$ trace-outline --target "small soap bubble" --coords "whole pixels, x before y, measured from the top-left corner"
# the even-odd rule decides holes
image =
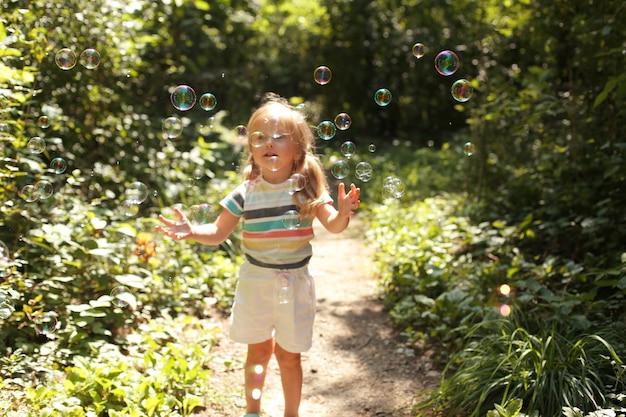
[[[213,212],[209,204],[200,204],[198,205],[194,205],[190,207],[187,214],[188,218],[192,224],[197,225],[207,224],[212,222]]]
[[[369,152],[373,153],[374,152],[376,151],[376,146],[374,144],[370,144],[368,147]]]
[[[201,168],[195,168],[193,172],[193,177],[197,180],[199,180],[203,178],[205,174],[204,170]]]
[[[392,95],[391,93],[388,89],[384,88],[380,88],[375,92],[374,96],[374,100],[376,104],[382,107],[387,106],[391,103],[392,99]]]
[[[30,139],[27,144],[27,148],[29,149],[31,154],[40,154],[45,151],[46,145],[45,140],[39,136],[35,136]]]
[[[177,110],[184,111],[190,110],[194,106],[196,102],[196,94],[193,88],[187,85],[180,85],[175,87],[171,94],[170,98],[172,104]]]
[[[67,168],[67,163],[64,159],[60,157],[55,157],[57,158],[52,159],[50,163],[50,167],[54,172],[56,174],[61,174],[65,172]]]
[[[38,124],[40,128],[45,129],[51,126],[51,121],[49,117],[45,115],[43,115],[38,118]]]
[[[349,174],[350,170],[348,162],[343,160],[338,160],[338,161],[334,163],[331,169],[331,173],[335,179],[345,179]]]
[[[58,67],[63,70],[70,70],[75,66],[77,62],[77,58],[75,53],[71,49],[67,48],[63,48],[56,52],[55,61]]]
[[[34,192],[37,198],[41,200],[45,200],[49,198],[53,195],[54,189],[52,184],[47,180],[41,180],[34,184]]]
[[[452,84],[451,91],[452,96],[456,101],[461,102],[466,102],[472,97],[473,93],[473,88],[469,80],[463,79],[459,79]]]
[[[314,79],[318,84],[323,85],[329,83],[332,77],[332,73],[329,67],[325,66],[318,66],[314,71]]]
[[[113,299],[113,304],[118,307],[123,308],[127,307],[129,304],[129,298],[132,297],[132,293],[128,287],[121,285],[117,286],[111,290],[110,295]]]
[[[248,140],[250,145],[251,146],[257,148],[261,147],[265,144],[266,140],[265,134],[259,131],[256,131],[251,133]]]
[[[245,125],[238,125],[235,129],[237,134],[240,139],[243,138],[245,138],[247,135],[247,129]]]
[[[356,165],[355,170],[355,174],[356,178],[364,182],[367,182],[371,180],[373,173],[373,169],[371,165],[367,162],[360,162]]]
[[[303,175],[299,173],[295,173],[290,176],[290,177],[288,181],[289,183],[289,193],[292,195],[297,192],[303,190],[306,185],[306,177]]]
[[[460,62],[458,56],[453,52],[448,50],[444,50],[438,54],[435,58],[435,68],[438,73],[442,75],[447,76],[454,74],[458,70]]]
[[[463,151],[465,155],[469,157],[473,155],[475,151],[475,146],[472,142],[468,141],[463,146]]]
[[[386,199],[396,199],[400,198],[404,195],[405,189],[404,183],[400,178],[393,176],[389,176],[384,179],[383,184],[383,197]]]
[[[335,126],[340,130],[347,130],[351,125],[351,117],[346,113],[340,113],[335,117],[334,122]]]
[[[97,68],[100,64],[101,60],[100,53],[96,49],[92,48],[88,48],[83,50],[79,56],[79,62],[84,68],[89,69],[93,69]]]
[[[215,117],[214,116],[210,116],[208,119],[209,124],[209,128],[212,129],[214,128]]]
[[[47,335],[54,333],[58,327],[58,322],[57,315],[53,313],[48,312],[34,318],[34,323],[36,331],[40,334]]]
[[[162,125],[162,129],[165,136],[169,138],[176,138],[181,134],[183,129],[183,125],[182,121],[179,117],[175,116],[171,116],[164,119]]]
[[[23,187],[22,188],[19,193],[19,197],[26,201],[27,202],[33,202],[37,200],[38,196],[35,191],[35,186],[31,184],[30,184]]]
[[[336,128],[335,124],[331,121],[323,121],[319,123],[316,129],[318,136],[322,139],[327,141],[331,139],[335,136],[336,132]]]
[[[300,225],[300,213],[296,210],[289,210],[283,214],[282,219],[282,223],[285,228],[290,230],[297,229]]]
[[[415,43],[412,48],[412,52],[415,57],[419,59],[420,58],[422,58],[425,54],[426,49],[424,45],[421,43]]]
[[[194,178],[190,177],[185,180],[185,186],[188,188],[192,188],[196,185],[196,181]]]
[[[215,108],[217,104],[217,100],[215,96],[211,93],[204,93],[200,98],[199,103],[201,108],[206,111],[210,111],[214,109]]]
[[[277,156],[272,156],[270,157],[269,158],[269,167],[271,171],[278,171],[280,168],[281,161],[279,157]]]
[[[125,191],[125,196],[126,200],[132,204],[140,204],[144,202],[147,198],[149,194],[148,188],[143,182],[139,181],[135,181],[128,185]]]
[[[354,143],[350,141],[345,141],[341,146],[340,150],[343,155],[349,159],[354,155],[356,151],[356,147]]]

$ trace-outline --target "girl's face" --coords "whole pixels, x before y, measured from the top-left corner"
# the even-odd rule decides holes
[[[255,162],[260,168],[264,179],[271,183],[279,183],[288,180],[292,173],[294,163],[299,157],[299,145],[293,133],[286,129],[284,124],[278,117],[272,118],[260,118],[248,127],[249,137],[249,147]]]

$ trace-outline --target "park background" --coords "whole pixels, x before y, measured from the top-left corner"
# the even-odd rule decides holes
[[[210,305],[226,312],[231,303],[240,254],[237,234],[218,248],[184,245],[155,237],[156,216],[176,204],[198,206],[209,219],[222,196],[238,181],[243,146],[237,132],[266,91],[275,92],[304,107],[312,127],[345,111],[351,118],[351,126],[317,147],[329,170],[341,158],[341,144],[350,139],[358,150],[347,163],[371,163],[373,175],[369,182],[347,177],[363,189],[362,219],[368,224],[365,239],[374,247],[381,294],[393,323],[410,339],[430,345],[444,374],[441,385],[414,413],[512,417],[521,413],[544,416],[585,415],[601,408],[625,411],[626,185],[626,28],[626,2],[617,0],[427,1],[206,1],[2,0],[0,19],[0,327],[0,411],[8,416],[189,416],[209,398],[211,331],[191,342],[178,330],[193,328]],[[197,105],[183,112],[172,106],[171,93],[178,85],[190,85],[199,95],[212,92],[218,103],[208,112]],[[91,47],[101,55],[97,67],[81,61],[64,70],[54,59],[63,47],[77,55]],[[434,69],[434,57],[442,50],[455,51],[461,65],[453,75],[442,75]],[[451,97],[451,84],[459,78],[470,81],[474,94],[464,103]],[[163,134],[163,120],[179,116],[183,133],[174,137]],[[387,177],[398,178],[405,187],[389,199],[383,192]],[[140,205],[127,200],[140,181],[150,193]],[[321,86],[312,74],[322,64],[332,70],[332,80]],[[386,87],[394,97],[386,107],[374,102],[374,92]],[[426,53],[418,59],[411,49],[419,41]]]

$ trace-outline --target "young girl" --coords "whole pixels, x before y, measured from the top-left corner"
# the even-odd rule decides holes
[[[156,228],[173,239],[190,239],[206,245],[218,245],[230,236],[243,216],[243,250],[246,259],[241,266],[230,323],[230,336],[234,341],[247,344],[248,348],[245,369],[246,417],[259,416],[261,410],[260,395],[264,382],[267,365],[272,355],[276,357],[280,370],[285,402],[284,417],[297,417],[301,398],[303,374],[301,363],[301,353],[310,349],[312,341],[312,329],[316,307],[314,284],[307,267],[313,251],[310,242],[314,236],[312,224],[315,217],[329,232],[338,233],[348,226],[349,220],[359,206],[360,189],[352,183],[347,194],[343,182],[338,185],[337,210],[333,205],[323,167],[314,150],[314,136],[303,115],[278,96],[270,95],[252,115],[248,123],[248,148],[250,153],[244,169],[244,182],[221,201],[222,210],[213,224],[193,225],[180,210],[175,210],[178,220],[160,218],[165,226]]]

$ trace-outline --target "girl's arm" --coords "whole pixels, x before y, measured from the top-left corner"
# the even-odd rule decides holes
[[[353,184],[350,185],[350,190],[346,195],[344,183],[340,183],[338,187],[337,210],[330,204],[324,204],[319,207],[316,214],[318,219],[327,230],[333,233],[339,233],[346,229],[349,223],[350,217],[354,215],[354,210],[358,209],[360,204],[360,189]]]
[[[167,236],[177,240],[182,240],[189,239],[205,245],[217,245],[225,241],[234,230],[239,221],[239,217],[224,209],[220,213],[215,221],[212,223],[197,225],[192,224],[182,212],[177,208],[173,208],[179,220],[171,220],[159,215],[159,219],[167,227],[157,226],[156,230],[163,233]]]

